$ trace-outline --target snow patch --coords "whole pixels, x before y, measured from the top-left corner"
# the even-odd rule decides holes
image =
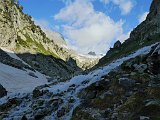
[[[4,64],[0,63],[0,84],[5,87],[9,94],[10,93],[25,93],[32,92],[35,87],[46,84],[47,82],[46,76],[43,75],[38,72],[34,72],[34,74],[39,78],[35,78],[27,74],[32,71],[25,71],[18,69],[15,68]]]
[[[32,92],[35,87],[46,84],[47,82],[46,76],[42,74],[37,71],[34,72],[30,70],[26,70],[24,71],[7,65],[0,63],[0,84],[1,84],[5,87],[9,94],[16,93],[25,93]],[[0,48],[8,54],[8,55],[14,59],[16,59],[22,61],[23,64],[30,66],[21,59],[12,51],[2,47]],[[38,77],[39,78],[36,78],[32,76],[29,75],[29,73],[33,73],[34,75]]]
[[[110,64],[106,66],[100,68],[91,72],[87,75],[81,75],[73,77],[70,81],[64,82],[58,83],[60,84],[55,85],[50,88],[48,88],[49,91],[55,93],[53,94],[64,93],[64,97],[63,95],[64,100],[72,96],[74,97],[75,101],[72,108],[71,108],[69,113],[68,113],[60,119],[65,120],[70,120],[72,116],[72,114],[75,108],[80,104],[80,100],[77,95],[83,89],[100,80],[101,80],[101,77],[107,74],[112,70],[116,68],[122,64],[125,61],[140,55],[149,53],[150,50],[153,45],[152,46],[148,46],[141,49],[130,55],[126,57],[121,58],[114,61]],[[51,115],[46,117],[46,120],[49,119],[55,119],[56,113],[54,113]],[[71,87],[74,83],[75,87],[76,85],[75,90],[73,90],[69,91],[70,85]],[[65,101],[64,105],[68,104],[68,101]]]
[[[130,55],[126,57],[124,57],[120,59],[118,59],[114,61],[110,64],[106,66],[100,68],[91,72],[87,75],[81,75],[73,77],[70,81],[59,83],[59,84],[54,86],[51,88],[49,88],[50,91],[56,93],[57,90],[58,94],[60,92],[62,92],[68,89],[69,87],[70,86],[74,84],[78,86],[78,85],[81,86],[76,89],[79,90],[81,89],[79,88],[85,88],[95,82],[99,80],[102,76],[107,74],[112,70],[119,66],[125,61],[140,55],[149,53],[150,50],[153,45],[152,46],[148,46],[141,49]],[[89,83],[84,86],[83,87],[82,82],[87,81],[89,80]]]

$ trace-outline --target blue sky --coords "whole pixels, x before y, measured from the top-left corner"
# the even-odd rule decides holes
[[[137,0],[20,0],[20,4],[24,7],[24,12],[32,16],[36,23],[45,29],[56,31],[61,33],[67,41],[68,45],[80,53],[86,53],[90,51],[94,51],[98,53],[105,53],[111,47],[112,47],[114,42],[119,39],[123,42],[124,40],[128,38],[130,31],[134,28],[141,22],[144,20],[149,10],[152,0]]]

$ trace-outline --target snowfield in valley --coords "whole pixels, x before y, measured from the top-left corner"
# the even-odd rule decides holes
[[[46,84],[47,82],[46,76],[36,71],[37,72],[34,72],[30,70],[21,70],[4,64],[0,63],[0,84],[5,87],[8,92],[8,94],[19,93],[25,93],[32,92],[35,87]],[[23,63],[27,65],[27,63],[26,63],[22,60],[12,51],[5,48],[0,48],[4,51],[11,57],[18,60],[22,61]],[[38,78],[31,76],[28,74],[31,73],[38,77]]]
[[[41,90],[47,90],[55,96],[53,97],[63,100],[63,102],[57,109],[57,110],[48,115],[43,119],[48,120],[54,120],[58,119],[65,120],[70,120],[74,109],[80,104],[80,100],[77,96],[78,93],[83,89],[100,80],[101,80],[101,77],[107,74],[112,70],[116,68],[122,64],[125,61],[140,55],[149,53],[150,50],[153,45],[152,46],[148,46],[143,48],[128,56],[114,61],[108,65],[93,71],[86,75],[79,75],[72,78],[72,79],[65,82],[61,82],[54,85],[49,85],[49,87],[46,87]],[[38,72],[34,74],[39,78],[35,78],[28,75],[28,72],[20,70],[0,63],[0,84],[2,84],[8,91],[17,93],[21,93],[32,92],[33,89],[37,86],[42,85],[47,83],[46,77]],[[36,100],[30,97],[31,100],[27,100],[25,99],[18,108],[14,108],[10,111],[9,112],[9,119],[16,118],[23,115],[26,111],[26,117],[28,118],[32,118],[35,113],[29,112],[33,109],[29,106],[31,106],[33,101],[35,101]],[[59,118],[58,114],[60,110],[61,110],[68,105],[69,107],[69,111]],[[46,97],[46,95],[43,95],[43,96],[39,98],[44,100],[48,102],[51,98],[50,97]],[[69,98],[73,98],[75,102],[69,103],[69,102]],[[20,99],[23,96],[19,96]],[[29,95],[32,96],[32,94]]]
[[[38,72],[34,73],[38,78],[33,77],[29,75],[30,70],[26,71],[20,70],[13,67],[11,67],[7,65],[0,63],[0,85],[1,83],[3,87],[4,86],[9,93],[25,93],[32,92],[35,87],[41,85],[43,85],[47,83],[47,80],[45,76],[39,73]]]

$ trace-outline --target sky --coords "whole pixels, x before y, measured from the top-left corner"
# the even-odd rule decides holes
[[[144,21],[149,11],[150,5],[153,0],[19,0],[20,4],[24,7],[23,11],[27,14],[31,15],[36,24],[37,24],[43,28],[51,31],[55,31],[61,33],[67,42],[68,46],[80,53],[86,54],[91,51],[95,52],[98,54],[105,54],[113,45],[117,40],[124,42],[128,38],[131,31],[139,24]]]

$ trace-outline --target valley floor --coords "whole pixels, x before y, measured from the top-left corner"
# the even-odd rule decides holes
[[[37,72],[34,72],[34,75],[38,77],[38,78],[28,75],[31,71],[27,71],[19,70],[15,68],[0,63],[0,84],[2,84],[7,90],[10,94],[7,95],[7,96],[0,99],[0,119],[6,120],[10,120],[12,119],[17,120],[21,120],[22,116],[24,120],[24,118],[33,119],[40,120],[38,119],[51,120],[68,120],[72,118],[73,110],[74,112],[75,108],[81,104],[81,100],[78,96],[79,93],[84,89],[88,87],[92,84],[96,82],[101,80],[102,77],[119,66],[125,61],[140,55],[149,53],[151,49],[152,46],[148,46],[143,48],[128,56],[117,60],[106,66],[105,66],[93,71],[86,75],[82,75],[76,76],[69,80],[65,82],[55,83],[51,83],[53,82],[47,83],[47,81],[46,76],[43,75]]]

